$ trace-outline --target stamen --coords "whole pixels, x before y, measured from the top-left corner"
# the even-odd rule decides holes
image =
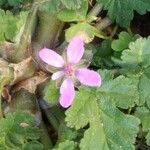
[[[64,67],[65,76],[72,76],[74,72],[74,70],[71,64],[66,64]]]

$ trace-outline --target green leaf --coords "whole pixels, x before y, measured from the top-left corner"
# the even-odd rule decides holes
[[[119,39],[113,41],[111,45],[112,49],[115,51],[122,51],[128,48],[129,43],[136,40],[138,37],[137,35],[133,36],[129,35],[129,33],[125,32],[121,32],[119,35]]]
[[[77,136],[77,134],[76,130],[70,128],[66,126],[67,125],[63,122],[62,122],[59,127],[58,134],[58,141],[60,142],[64,142],[66,140],[70,140],[70,141],[74,140]]]
[[[51,12],[55,12],[59,11],[62,7],[63,6],[68,9],[79,9],[84,1],[88,1],[86,0],[70,0],[72,1],[68,0],[41,0],[39,4],[40,8],[40,10],[45,11]]]
[[[88,1],[86,0],[62,0],[62,1],[66,8],[71,9],[79,9],[81,6],[83,1]]]
[[[148,66],[148,67],[144,69],[144,73],[150,80],[150,66]]]
[[[65,33],[65,37],[67,41],[71,41],[69,40],[71,39],[77,34],[81,33],[85,33],[87,34],[87,38],[86,40],[87,42],[91,41],[94,37],[95,36],[99,37],[100,38],[104,38],[104,34],[100,31],[96,29],[96,28],[89,24],[85,22],[81,22],[83,23],[79,23],[72,26],[68,29],[67,29]]]
[[[5,140],[5,142],[8,147],[13,148],[17,148],[17,147],[21,148],[21,147],[24,142],[24,140],[22,136],[16,133],[10,132],[6,135]]]
[[[140,38],[135,41],[136,42],[131,42],[129,45],[129,49],[123,51],[122,55],[121,57],[124,63],[125,64],[129,67],[135,68],[137,66],[143,67],[145,68],[149,66],[150,65],[150,61],[149,56],[150,58],[150,36],[149,38],[145,39],[147,38]]]
[[[14,16],[10,11],[8,11],[4,12],[4,11],[0,9],[0,22],[1,26],[0,33],[0,43],[6,40],[10,40],[10,41],[14,42],[17,35],[20,32],[21,28],[23,25],[27,16],[27,12],[22,12],[19,14]]]
[[[43,0],[39,3],[40,7],[39,7],[41,11],[54,12],[58,11],[60,6],[61,2],[60,0]]]
[[[67,141],[61,142],[58,146],[58,148],[54,148],[53,150],[75,150],[76,146],[76,143],[73,141],[65,140]]]
[[[66,120],[68,126],[72,128],[73,127],[75,127],[77,129],[81,128],[87,125],[89,121],[89,103],[88,99],[90,98],[90,94],[86,94],[84,93],[88,93],[84,87],[81,91],[83,92],[76,92],[76,96],[72,106],[66,111],[66,116],[67,116],[65,120]]]
[[[74,127],[78,129],[83,127],[87,125],[88,122],[89,124],[89,129],[86,130],[83,138],[81,141],[80,146],[81,150],[97,150],[101,149],[106,150],[114,150],[118,149],[127,150],[134,150],[134,146],[135,138],[138,132],[138,130],[139,120],[133,116],[124,114],[118,109],[116,107],[109,97],[103,96],[101,94],[99,90],[91,88],[84,87],[80,88],[78,93],[81,96],[77,96],[74,101],[72,105],[66,112],[66,117],[67,125],[70,127]],[[80,121],[83,120],[83,122]]]
[[[38,142],[32,141],[34,142],[29,142],[24,145],[23,150],[43,150],[44,148],[42,144]]]
[[[58,101],[59,96],[59,92],[56,86],[56,82],[52,80],[51,80],[47,83],[46,87],[45,87],[43,92],[44,96],[44,100],[48,101],[50,104],[55,105]]]
[[[105,82],[106,81],[103,81],[102,86],[98,89],[101,94],[101,96],[104,96],[111,99],[116,105],[116,106],[127,109],[127,108],[132,107],[136,104],[139,104],[139,95],[138,91],[137,82],[134,82],[134,80],[123,76],[122,75],[114,79],[111,79]]]
[[[84,2],[83,2],[80,9],[71,10],[67,9],[66,8],[60,11],[57,16],[59,20],[60,19],[62,21],[67,22],[78,21],[82,21],[86,20],[86,16],[88,8],[88,2],[86,1]]]
[[[23,1],[21,0],[8,0],[8,4],[11,6],[17,6]]]
[[[111,42],[113,41],[109,40],[105,40],[103,41],[99,44],[96,45],[95,43],[92,50],[94,49],[95,53],[94,51],[93,61],[92,59],[92,65],[99,67],[103,64],[103,61],[106,57],[107,61],[109,57],[110,57],[112,53]]]
[[[39,140],[39,139],[41,135],[41,131],[40,129],[36,127],[36,123],[34,117],[28,113],[24,112],[17,112],[10,114],[6,115],[6,118],[4,118],[0,119],[0,145],[6,145],[6,147],[18,149],[22,149],[28,142],[28,140],[33,141]]]
[[[146,141],[149,146],[150,144],[150,126],[149,122],[150,118],[150,109],[143,106],[144,107],[138,107],[135,113],[136,116],[140,118],[142,125],[143,132],[146,132],[147,133],[146,137]]]
[[[1,0],[0,2],[0,6],[4,5],[6,2],[6,0]]]
[[[148,77],[147,79],[147,75],[146,77],[144,74],[140,76],[139,79],[138,87],[139,91],[140,100],[140,104],[142,104],[146,101],[150,101],[150,91],[149,93],[150,85],[150,80]]]
[[[138,12],[138,13],[142,15],[146,13],[146,11],[150,11],[150,1],[148,0],[110,0],[112,1],[108,0],[98,0],[96,1],[100,3],[101,5],[101,2],[104,6],[104,9],[107,10],[108,10],[108,15],[112,20],[117,22],[120,26],[124,27],[128,27],[130,24],[130,22],[133,18],[134,14],[134,10]]]

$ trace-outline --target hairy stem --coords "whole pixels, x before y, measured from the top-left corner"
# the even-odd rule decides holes
[[[61,122],[64,118],[65,117],[63,112],[60,108],[56,107],[52,107],[54,108],[45,109],[44,112],[49,122],[53,127],[55,130],[56,131],[58,131],[59,127],[59,126]]]
[[[42,121],[40,126],[42,130],[42,132],[43,132],[40,140],[41,142],[44,146],[44,150],[48,150],[52,149],[53,145],[51,140],[48,134],[45,124],[42,122],[44,121]]]
[[[37,5],[33,5],[30,12],[27,17],[26,22],[24,26],[23,31],[21,35],[19,40],[18,40],[16,44],[16,48],[13,53],[10,59],[14,62],[20,62],[21,60],[26,58],[29,57],[30,53],[30,47],[32,35],[35,27],[36,21],[36,19],[38,7]]]
[[[96,16],[101,12],[103,7],[102,4],[100,4],[96,3],[93,8],[92,8],[88,14],[88,16]]]
[[[108,26],[112,24],[112,22],[109,18],[105,17],[106,18],[101,19],[95,26],[97,29],[102,30],[108,27]]]
[[[63,23],[57,19],[57,18],[56,14],[47,12],[42,12],[40,11],[38,12],[39,22],[37,30],[38,31],[36,35],[35,40],[38,44],[40,44],[41,47],[45,47],[52,48],[55,46],[57,41],[58,41],[58,37],[60,33],[62,30],[64,23]]]

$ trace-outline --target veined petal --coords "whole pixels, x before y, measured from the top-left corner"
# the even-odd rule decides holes
[[[80,82],[85,85],[90,86],[100,86],[101,84],[101,79],[100,75],[96,72],[92,70],[90,70],[86,68],[80,68],[82,69],[78,69],[75,74],[75,75]]]
[[[53,73],[51,77],[53,81],[54,80],[55,80],[63,76],[64,74],[64,72],[62,71],[58,71],[54,73]]]
[[[69,79],[65,79],[62,84],[60,88],[60,92],[61,96],[60,94],[59,104],[60,103],[62,107],[66,108],[70,106],[71,105],[73,100],[75,96],[75,91],[73,82]]]
[[[79,61],[82,57],[84,53],[84,43],[82,38],[78,36],[77,36],[73,38],[70,42],[67,48],[67,61],[72,64],[74,64],[78,62],[79,62]]]
[[[52,66],[57,67],[63,67],[64,63],[64,61],[62,57],[58,54],[52,50],[45,48],[43,48],[43,49],[39,51],[39,57],[46,63]]]

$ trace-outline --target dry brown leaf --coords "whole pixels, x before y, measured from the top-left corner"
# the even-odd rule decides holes
[[[6,61],[2,58],[0,58],[0,75],[5,76],[9,76],[10,72],[9,65],[7,61]]]
[[[46,73],[39,71],[41,72],[39,72],[34,76],[21,82],[20,82],[14,87],[13,92],[19,91],[21,88],[25,89],[29,92],[31,93],[35,93],[35,91],[37,87],[37,85],[38,85],[48,79],[48,75]]]
[[[15,48],[15,44],[14,43],[6,42],[6,41],[1,45],[0,46],[0,53],[2,57],[6,59],[10,57],[13,52]]]
[[[19,63],[16,64],[12,63],[8,66],[13,69],[14,73],[14,78],[12,82],[11,81],[11,85],[15,84],[20,81],[24,80],[31,77],[35,73],[36,69],[35,63],[33,61],[31,57],[30,57],[26,59],[25,59]]]
[[[10,89],[8,87],[4,87],[2,91],[2,97],[9,102],[11,101]]]

